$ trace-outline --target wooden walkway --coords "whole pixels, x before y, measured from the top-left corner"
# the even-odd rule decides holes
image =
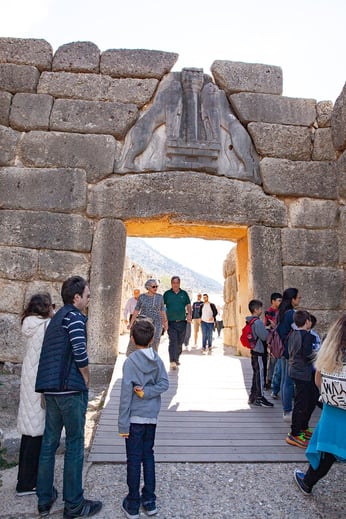
[[[157,427],[155,447],[155,458],[157,462],[292,462],[305,461],[305,450],[285,444],[285,438],[290,427],[282,419],[281,401],[274,401],[274,408],[251,407],[247,404],[248,396],[247,388],[251,385],[251,368],[249,359],[230,355],[224,349],[220,339],[215,340],[212,355],[202,355],[200,350],[184,351],[181,357],[181,365],[177,371],[168,370],[167,338],[160,345],[160,353],[169,373],[170,389],[162,395],[162,406]],[[126,460],[124,439],[118,436],[117,427],[118,408],[121,380],[121,370],[125,355],[119,354],[115,367],[107,399],[98,424],[88,461],[122,463]],[[312,427],[316,424],[319,414],[318,408],[313,414]]]

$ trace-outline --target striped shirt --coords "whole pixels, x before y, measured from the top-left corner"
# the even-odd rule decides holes
[[[76,308],[76,311],[72,311],[67,314],[63,320],[63,326],[68,332],[70,341],[72,348],[72,353],[74,360],[79,368],[86,367],[88,364],[88,360],[86,332],[86,327],[87,317],[82,315]]]

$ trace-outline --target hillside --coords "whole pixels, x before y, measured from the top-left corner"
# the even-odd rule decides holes
[[[166,257],[146,243],[145,241],[139,238],[127,238],[127,244],[126,255],[133,261],[142,266],[145,271],[149,273],[153,273],[160,279],[161,291],[170,288],[170,279],[172,275],[178,275],[182,281],[182,287],[190,292],[196,292],[200,291],[212,293],[219,293],[223,291],[223,287],[218,281],[198,273]]]

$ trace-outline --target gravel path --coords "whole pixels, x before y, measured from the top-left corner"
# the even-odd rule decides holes
[[[346,502],[345,485],[345,466],[340,464],[334,466],[329,475],[316,486],[313,496],[304,496],[296,487],[292,478],[294,464],[190,464],[156,464],[158,506],[159,510],[158,519],[248,519],[252,518],[261,519],[271,518],[280,519],[333,519],[345,517]],[[125,465],[105,464],[85,464],[85,497],[103,500],[103,508],[96,518],[101,519],[125,519],[120,509],[121,502],[127,491]],[[0,519],[20,519],[37,518],[37,496],[15,497],[14,491],[17,468],[0,472],[4,486],[0,489]],[[63,457],[57,456],[56,483],[60,493],[62,488],[61,480]],[[62,518],[63,504],[60,495],[49,516]],[[141,518],[147,517],[141,512]]]

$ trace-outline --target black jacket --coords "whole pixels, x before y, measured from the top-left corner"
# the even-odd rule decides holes
[[[216,304],[211,303],[210,304],[212,311],[214,319],[215,321],[215,318],[218,313],[217,309],[215,305]],[[202,311],[204,304],[203,302],[199,309],[199,316],[201,319],[202,315]]]

